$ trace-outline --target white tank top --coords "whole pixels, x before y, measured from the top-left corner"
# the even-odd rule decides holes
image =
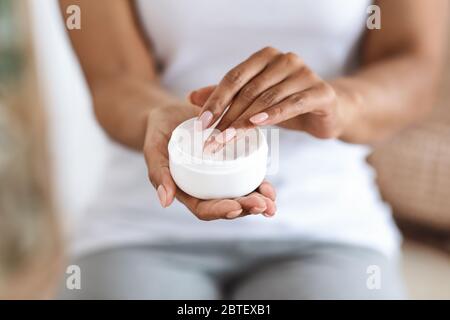
[[[396,253],[398,246],[398,234],[391,218],[389,207],[382,202],[374,182],[374,173],[364,160],[370,150],[364,146],[347,144],[337,140],[320,140],[300,132],[280,130],[280,158],[278,174],[267,177],[276,186],[278,212],[274,218],[268,219],[261,216],[252,216],[237,220],[204,222],[197,219],[182,205],[176,202],[168,209],[161,209],[154,189],[148,182],[143,156],[112,143],[104,183],[82,222],[74,243],[76,252],[132,243],[165,243],[185,241],[259,239],[303,239],[354,244],[373,248],[388,254]],[[161,67],[162,82],[169,91],[183,98],[193,89],[217,83],[226,72],[254,52],[269,45],[286,52],[296,52],[317,73],[327,80],[344,74],[357,64],[357,47],[364,30],[369,0],[332,1],[328,0],[242,0],[238,2],[223,0],[137,0],[137,6],[140,18]]]

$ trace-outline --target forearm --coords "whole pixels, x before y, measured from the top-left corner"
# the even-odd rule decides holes
[[[129,147],[140,150],[142,149],[149,113],[154,109],[173,103],[176,99],[163,89],[159,84],[156,62],[150,49],[144,40],[138,23],[137,23],[132,1],[82,0],[60,0],[61,9],[64,15],[68,6],[74,4],[79,5],[82,11],[83,23],[83,30],[70,30],[68,33],[83,70],[92,95],[96,117],[103,128],[113,139]]]
[[[431,109],[438,84],[439,74],[437,64],[429,64],[425,58],[411,54],[403,54],[364,66],[356,73],[348,77],[339,78],[331,83],[335,89],[338,99],[339,109],[344,122],[344,128],[340,138],[345,141],[353,143],[375,143],[388,137],[394,133],[422,118]]]
[[[447,39],[448,7],[448,1],[444,0],[425,1],[415,0],[378,0],[374,2],[381,8],[382,16],[382,25],[380,30],[371,30],[367,31],[362,43],[360,55],[362,64],[360,69],[353,75],[333,82],[342,106],[342,113],[347,115],[347,122],[340,139],[357,143],[374,143],[387,137],[422,117],[432,106],[439,80],[439,73],[442,67]]]
[[[178,99],[170,94],[159,85],[157,81],[149,81],[133,77],[125,77],[108,80],[91,86],[95,113],[99,123],[111,138],[131,148],[138,150],[142,150],[144,142],[148,119],[151,115],[151,111],[155,109],[174,105],[180,102]]]

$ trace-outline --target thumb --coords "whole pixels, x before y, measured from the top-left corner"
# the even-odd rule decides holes
[[[193,91],[189,94],[189,101],[193,104],[197,106],[202,107],[212,93],[215,89],[217,85],[213,85],[205,87],[204,87],[197,90]]]

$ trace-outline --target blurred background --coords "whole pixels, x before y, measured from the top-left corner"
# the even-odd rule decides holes
[[[14,129],[33,139],[45,140],[46,163],[52,164],[48,170],[43,167],[29,169],[39,172],[44,183],[52,186],[52,197],[38,188],[29,190],[35,197],[51,204],[43,208],[41,213],[28,216],[23,213],[25,209],[0,204],[0,246],[0,299],[5,292],[6,270],[2,277],[2,266],[12,258],[5,253],[12,251],[19,238],[10,237],[10,242],[4,242],[7,223],[11,217],[6,211],[13,211],[27,219],[41,219],[46,223],[36,223],[34,227],[45,229],[45,224],[52,224],[52,211],[57,212],[61,230],[67,236],[99,184],[100,178],[104,173],[102,168],[111,144],[95,122],[90,99],[80,68],[70,46],[56,0],[0,0],[0,106],[20,106],[10,114],[20,110],[29,115],[25,124]],[[450,299],[450,54],[448,59],[440,97],[433,112],[426,121],[401,133],[394,139],[378,147],[368,159],[376,169],[383,196],[394,208],[396,219],[405,237],[403,249],[403,268],[407,287],[411,298],[424,299]],[[2,162],[2,154],[12,149],[5,143],[0,143],[0,194],[5,192],[5,172],[10,172]],[[34,141],[23,144],[23,152],[41,145]],[[43,131],[29,131],[30,123],[45,127]],[[9,198],[23,201],[29,194],[23,193]],[[36,238],[27,241],[44,246],[45,242],[40,242]],[[37,181],[22,181],[22,185],[34,185]],[[4,133],[6,126],[0,126],[0,142]],[[27,260],[18,260],[18,264],[31,265]],[[0,120],[9,119],[4,113],[0,113]],[[23,221],[12,221],[13,225],[23,225]],[[48,248],[56,258],[56,248]],[[19,16],[25,23],[18,25]],[[42,103],[44,112],[37,106]],[[5,201],[5,197],[1,194],[0,201]],[[18,227],[17,232],[27,233]],[[39,252],[35,248],[29,252]]]

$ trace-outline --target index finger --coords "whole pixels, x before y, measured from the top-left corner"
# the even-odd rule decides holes
[[[205,103],[201,111],[199,119],[202,123],[204,129],[208,128],[218,120],[232,100],[244,86],[247,83],[264,69],[273,58],[279,54],[278,50],[268,47],[255,53],[246,60],[228,72],[220,82]]]

